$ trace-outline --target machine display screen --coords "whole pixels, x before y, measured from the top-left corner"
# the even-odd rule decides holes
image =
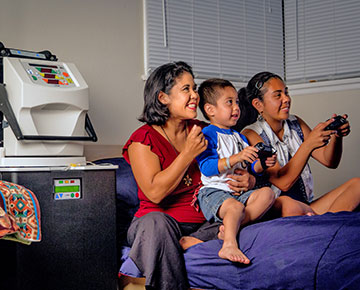
[[[75,87],[74,81],[65,67],[61,63],[54,65],[45,64],[41,63],[35,63],[23,61],[22,63],[31,81],[39,85],[46,86],[53,86],[62,88]]]
[[[58,187],[60,186],[55,186],[55,193],[68,192],[79,192],[80,190],[80,186],[64,186]]]

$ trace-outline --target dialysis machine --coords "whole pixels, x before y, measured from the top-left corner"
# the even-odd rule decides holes
[[[0,250],[4,267],[2,267],[1,289],[25,289],[80,290],[84,289],[108,290],[117,289],[116,212],[115,166],[86,165],[83,145],[83,141],[96,141],[97,138],[87,113],[89,106],[88,86],[74,64],[57,61],[56,56],[47,51],[37,52],[6,48],[0,43],[0,180],[10,181],[24,186],[34,192],[40,204],[42,241],[26,245],[10,241],[0,240]],[[72,162],[77,166],[69,166]]]
[[[97,141],[97,137],[87,114],[89,103],[88,87],[75,65],[71,63],[58,62],[56,56],[47,51],[41,52],[33,52],[16,49],[6,48],[0,42],[0,51],[2,76],[0,88],[0,110],[3,116],[1,129],[0,166],[62,166],[72,164],[85,165],[86,161],[83,155],[83,141]]]

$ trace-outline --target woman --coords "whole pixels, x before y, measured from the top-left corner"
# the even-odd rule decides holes
[[[196,211],[191,204],[194,193],[200,182],[200,174],[195,157],[206,149],[207,143],[201,131],[203,123],[194,119],[197,115],[197,108],[199,100],[192,70],[190,66],[183,62],[167,63],[157,68],[150,76],[145,84],[144,95],[144,107],[142,115],[139,120],[147,123],[134,132],[124,147],[123,152],[124,157],[130,164],[139,188],[138,193],[140,201],[140,206],[128,231],[128,241],[132,247],[129,255],[146,278],[146,289],[189,289],[182,250],[179,240],[184,236],[191,235],[194,239],[207,240],[216,238],[218,231],[218,224],[204,224],[205,220],[201,212]],[[233,180],[229,182],[230,187],[237,192],[250,189],[254,186],[255,180],[245,171],[241,171],[239,176],[230,176]]]
[[[342,139],[350,133],[350,126],[348,121],[337,130],[324,130],[334,119],[319,123],[313,130],[300,118],[290,114],[291,99],[284,81],[279,76],[269,72],[262,72],[255,75],[248,83],[246,88],[242,88],[238,93],[239,99],[242,106],[241,112],[243,113],[237,125],[238,130],[250,124],[242,132],[248,139],[251,145],[262,142],[272,145],[277,151],[277,164],[267,170],[269,180],[273,185],[273,189],[280,197],[275,200],[274,209],[280,212],[282,216],[322,214],[328,212],[351,211],[357,208],[360,202],[360,178],[353,178],[322,196],[313,202],[313,180],[307,159],[312,157],[325,166],[331,168],[336,168],[340,162],[342,151]],[[348,115],[344,115],[345,120]]]

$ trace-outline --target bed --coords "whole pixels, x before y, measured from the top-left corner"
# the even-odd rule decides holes
[[[306,216],[282,218],[258,223],[244,227],[240,232],[239,241],[240,248],[251,260],[251,265],[243,265],[220,259],[217,254],[222,244],[222,240],[213,240],[190,247],[184,254],[188,277],[191,288],[196,289],[312,289],[360,289],[360,212],[341,212],[336,214],[330,213],[319,216]],[[136,185],[130,167],[122,157],[102,160],[96,162],[101,163],[106,162],[119,165],[117,173],[118,240],[121,245],[119,249],[120,281],[120,288],[129,290],[144,289],[144,279],[134,263],[127,256],[129,248],[126,242],[126,231],[136,210],[138,205]]]

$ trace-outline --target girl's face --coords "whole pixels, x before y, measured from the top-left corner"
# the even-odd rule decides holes
[[[191,74],[187,72],[184,72],[176,79],[175,84],[171,89],[168,95],[165,94],[163,101],[168,107],[170,112],[171,118],[187,119],[191,119],[196,118],[197,114],[197,108],[199,101],[199,96],[197,92],[197,88],[193,78]]]
[[[277,78],[272,78],[266,82],[264,86],[265,92],[263,96],[263,100],[259,106],[258,111],[262,113],[263,118],[268,122],[273,120],[276,121],[285,120],[289,117],[290,111],[290,107],[291,99],[289,95],[288,90],[283,81]]]
[[[240,116],[240,112],[238,96],[236,90],[232,87],[226,87],[219,90],[219,95],[216,102],[216,106],[212,106],[211,110],[212,110],[210,115],[211,123],[221,128],[228,129],[235,125]]]

